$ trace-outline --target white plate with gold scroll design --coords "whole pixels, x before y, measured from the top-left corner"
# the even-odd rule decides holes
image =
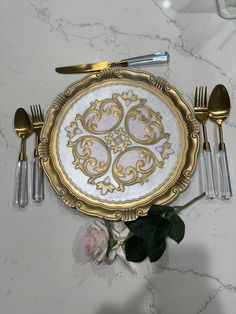
[[[72,84],[62,93],[57,96],[47,114],[45,124],[42,131],[39,151],[42,158],[43,167],[53,187],[67,205],[75,208],[87,214],[114,220],[133,220],[146,214],[151,203],[166,204],[176,198],[188,185],[196,164],[196,159],[199,146],[198,126],[194,118],[193,112],[177,91],[162,78],[156,77],[149,73],[127,69],[109,69],[104,71],[90,75]]]

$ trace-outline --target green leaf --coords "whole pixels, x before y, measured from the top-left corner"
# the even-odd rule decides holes
[[[171,238],[178,243],[179,243],[183,240],[185,233],[185,225],[183,220],[177,215],[173,215],[173,216],[169,218],[171,225],[168,236]]]
[[[170,221],[161,217],[160,218],[159,223],[152,224],[151,222],[147,220],[142,223],[142,228],[139,229],[142,230],[142,236],[141,238],[135,235],[131,237],[126,240],[125,247],[126,258],[130,261],[139,262],[143,260],[148,256],[151,262],[158,260],[163,254],[165,250],[166,244],[166,239],[168,235],[171,225]]]
[[[141,217],[139,218],[135,221],[126,223],[127,226],[130,230],[133,233],[137,236],[143,239],[149,237],[153,230],[158,224],[158,220],[162,219],[159,215],[159,217],[151,217],[147,216],[145,217]]]
[[[125,222],[126,226],[131,230],[129,231],[135,232],[135,230],[141,228],[143,223],[145,222],[143,221],[146,221],[150,219],[148,216],[144,216],[146,217],[139,217],[137,220],[129,222]]]
[[[153,229],[153,233],[151,234],[150,238],[145,241],[145,242],[147,246],[147,254],[151,262],[157,261],[163,254],[165,250],[166,246],[166,239],[168,235],[171,225],[170,221],[164,218],[163,217],[155,229]]]
[[[138,218],[136,221],[126,223],[127,226],[134,235],[127,240],[125,245],[125,249],[126,255],[127,260],[138,262],[144,260],[148,255],[151,262],[158,260],[164,252],[166,247],[166,239],[169,233],[172,226],[171,220],[163,217],[165,213],[173,213],[175,209],[169,206],[156,205],[152,205],[149,211],[147,216]]]
[[[166,219],[162,218],[161,219],[157,225],[153,229],[151,234],[150,232],[149,238],[145,238],[144,240],[148,247],[149,248],[151,248],[158,247],[160,243],[164,241],[167,238],[171,225],[170,221]]]
[[[170,213],[174,212],[175,209],[173,207],[165,205],[152,205],[150,208],[149,212],[148,210],[148,216],[157,216],[162,215],[166,213]]]
[[[126,258],[128,261],[137,262],[142,262],[147,256],[145,244],[142,239],[141,239],[134,235],[135,236],[132,236],[125,241],[125,250]]]
[[[162,219],[162,216],[167,213],[171,213],[174,212],[174,208],[170,207],[171,206],[159,205],[152,205],[149,211],[147,216],[138,218],[137,220],[130,222],[126,222],[127,227],[129,228],[131,232],[138,236],[138,237],[145,238],[149,237],[151,232],[153,232],[153,228],[157,228],[156,227]]]
[[[159,245],[153,248],[150,248],[148,251],[148,256],[151,262],[154,262],[158,260],[163,254],[166,248],[166,238],[165,238],[158,244]]]

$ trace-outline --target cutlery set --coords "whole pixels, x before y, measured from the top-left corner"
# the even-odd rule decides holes
[[[226,146],[223,140],[223,135],[222,122],[229,116],[230,108],[230,99],[228,93],[226,89],[223,85],[219,84],[212,91],[208,102],[207,97],[207,87],[196,87],[195,91],[194,106],[194,112],[196,118],[202,126],[203,138],[203,152],[205,169],[206,179],[206,196],[213,199],[217,196],[212,155],[211,148],[209,143],[207,134],[206,123],[209,118],[216,123],[219,129],[219,145],[218,150],[219,164],[220,186],[220,198],[225,200],[229,200],[232,196],[232,192],[230,178],[226,149]]]
[[[16,133],[21,139],[21,143],[19,156],[16,173],[15,201],[15,204],[21,207],[25,207],[28,203],[28,164],[26,150],[26,139],[35,131],[36,139],[34,154],[33,169],[32,198],[36,202],[41,202],[44,198],[44,187],[43,170],[41,165],[40,158],[38,152],[38,147],[40,132],[42,128],[44,121],[43,113],[41,109],[40,105],[34,105],[30,106],[31,112],[31,116],[22,108],[17,108],[14,119],[14,125]]]

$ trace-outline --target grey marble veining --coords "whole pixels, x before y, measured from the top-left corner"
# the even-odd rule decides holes
[[[215,0],[147,0],[114,1],[52,0],[0,0],[0,88],[1,102],[0,125],[0,178],[1,196],[0,221],[0,314],[14,313],[35,314],[47,313],[60,314],[68,313],[97,314],[200,314],[234,314],[236,306],[236,268],[235,187],[236,177],[235,173],[236,81],[236,20],[225,20],[218,15]],[[170,241],[163,257],[155,265],[145,262],[137,266],[138,274],[134,275],[118,261],[111,265],[91,265],[85,258],[82,241],[86,226],[95,219],[68,209],[57,196],[47,180],[45,180],[46,200],[41,206],[31,202],[24,211],[13,206],[13,192],[16,163],[20,143],[13,130],[13,118],[16,108],[20,106],[28,109],[31,104],[40,103],[46,112],[56,95],[72,82],[82,77],[82,75],[59,75],[53,70],[57,66],[105,60],[113,61],[154,52],[167,50],[171,57],[169,64],[161,67],[151,66],[142,69],[165,78],[179,90],[188,103],[192,106],[195,85],[208,85],[209,92],[219,82],[226,86],[231,97],[232,110],[229,118],[224,124],[224,134],[227,147],[234,196],[229,202],[201,200],[183,212],[182,217],[186,225],[186,233],[184,241],[178,245]],[[175,204],[181,205],[202,192],[203,175],[203,164],[200,159],[189,188],[176,199]],[[209,136],[216,163],[217,139],[218,134],[215,125],[209,122]],[[28,159],[31,163],[34,140],[32,136],[27,142]]]

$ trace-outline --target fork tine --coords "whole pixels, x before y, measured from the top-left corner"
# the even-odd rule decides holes
[[[40,104],[38,105],[40,118],[40,122],[44,122],[44,117],[43,112],[41,108]]]
[[[200,107],[203,108],[204,106],[204,88],[205,87],[201,86],[201,98]]]
[[[37,122],[37,113],[36,115],[35,105],[31,106],[33,107],[34,119],[35,122]]]
[[[205,108],[205,99],[204,86],[202,86],[202,99],[201,106],[204,110]]]
[[[30,104],[30,109],[33,122],[34,122],[34,115],[33,110],[31,105]]]
[[[37,122],[40,123],[40,116],[39,112],[38,105],[35,105],[36,110],[37,114]]]
[[[207,86],[205,86],[204,97],[204,107],[206,110],[208,106],[207,101]]]
[[[198,106],[200,109],[201,99],[201,86],[199,86],[199,90],[198,99]]]
[[[35,105],[31,106],[33,107],[33,110],[35,119],[35,123],[37,123],[37,115],[35,107]]]
[[[40,114],[39,109],[39,105],[37,105],[39,104],[35,105],[37,109],[37,113],[39,121],[40,121]]]
[[[198,97],[198,110],[201,106],[201,86],[199,86]]]
[[[38,113],[39,120],[40,124],[42,122],[44,122],[43,119],[43,115],[42,110],[40,104],[37,105]]]
[[[198,103],[198,88],[197,85],[195,91],[194,103],[194,107],[196,110]]]
[[[35,105],[33,105],[33,110],[34,114],[35,122],[37,122],[37,115],[35,107]]]

